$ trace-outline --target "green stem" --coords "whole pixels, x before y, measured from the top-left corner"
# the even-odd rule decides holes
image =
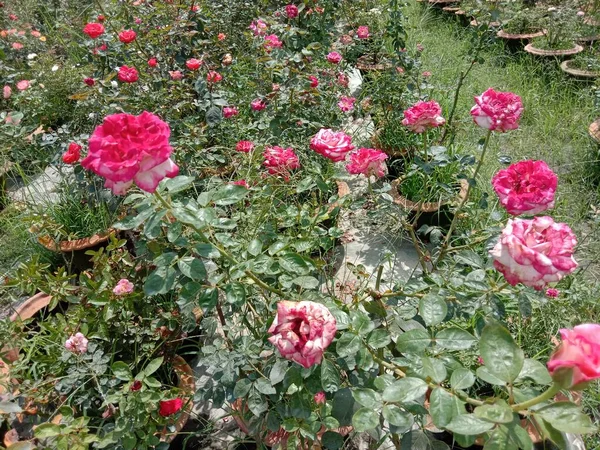
[[[434,264],[434,268],[436,268],[443,257],[449,249],[450,239],[457,225],[459,216],[462,209],[469,199],[472,188],[472,183],[469,181],[465,194],[455,212],[449,229],[445,238],[439,254]],[[485,139],[483,146],[482,153],[473,175],[473,180],[476,180],[482,166],[490,140],[492,130],[488,130]]]
[[[512,411],[518,412],[530,408],[530,407],[551,399],[562,389],[556,382],[550,388],[541,394],[527,401],[513,405],[512,406]]]

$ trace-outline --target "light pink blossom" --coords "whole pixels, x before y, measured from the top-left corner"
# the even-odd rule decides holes
[[[401,123],[407,127],[412,131],[416,133],[423,133],[429,128],[438,127],[445,124],[445,120],[441,115],[441,106],[435,101],[419,101],[416,104],[404,111],[404,118]]]
[[[370,35],[369,34],[369,30],[368,26],[359,26],[357,30],[356,34],[359,39],[368,39]]]
[[[21,80],[16,83],[16,85],[17,89],[21,91],[27,90],[30,86],[30,81],[28,80]]]
[[[298,157],[292,148],[284,148],[277,146],[267,146],[263,153],[264,160],[263,164],[268,170],[269,174],[282,175],[286,181],[289,177],[289,171],[300,167],[300,163]]]
[[[352,144],[351,137],[341,131],[335,132],[330,129],[322,129],[310,140],[310,148],[321,155],[335,162],[338,162],[344,160],[347,154],[355,148]]]
[[[67,350],[73,353],[83,354],[87,352],[88,340],[80,331],[75,334],[70,336],[66,341],[64,345]]]
[[[333,52],[328,53],[327,58],[326,56],[328,62],[335,64],[337,64],[342,60],[342,56],[337,52],[333,51]]]
[[[324,351],[331,343],[336,333],[336,320],[329,310],[322,304],[309,301],[294,302],[288,301],[280,301],[277,305],[277,314],[268,332],[272,335],[268,339],[279,351],[284,358],[294,361],[306,368],[319,364],[322,360]]]
[[[121,279],[113,289],[114,294],[119,296],[128,294],[132,292],[133,292],[135,285],[127,279]]]
[[[341,96],[339,102],[338,101],[338,106],[342,112],[349,112],[353,110],[356,99],[353,97]]]
[[[523,107],[521,99],[518,95],[510,92],[497,92],[490,88],[479,96],[475,97],[476,105],[472,107],[471,114],[476,124],[483,128],[490,130],[496,130],[502,132],[518,128],[520,117],[523,111]]]
[[[264,21],[260,19],[256,19],[251,23],[249,27],[253,32],[254,36],[264,35],[268,26],[267,25]]]

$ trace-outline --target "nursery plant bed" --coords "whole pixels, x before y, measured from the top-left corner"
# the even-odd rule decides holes
[[[591,71],[579,69],[570,66],[574,60],[564,60],[560,65],[561,69],[566,73],[574,77],[584,79],[594,79],[600,77],[600,71]]]
[[[536,32],[526,33],[509,33],[502,30],[497,31],[497,37],[504,39],[508,41],[522,41],[529,40],[534,38],[543,36],[545,33],[544,29]]]
[[[525,46],[524,50],[529,53],[533,55],[547,57],[561,57],[573,55],[577,54],[583,51],[584,49],[583,47],[577,44],[574,44],[574,47],[568,49],[558,50],[551,50],[541,49],[536,47],[530,43]]]

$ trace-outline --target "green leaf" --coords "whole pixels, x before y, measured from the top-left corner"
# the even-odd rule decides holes
[[[253,383],[247,378],[243,378],[239,380],[238,380],[234,388],[233,393],[234,398],[238,398],[245,397],[249,392]]]
[[[137,438],[136,438],[135,434],[127,434],[122,437],[122,441],[123,449],[126,450],[134,450],[136,446],[137,442]]]
[[[240,186],[231,184],[226,184],[216,191],[212,197],[213,202],[217,205],[222,206],[230,205],[238,202],[247,196],[249,191],[244,186]]]
[[[502,400],[497,400],[495,404],[486,404],[476,407],[474,411],[475,416],[481,419],[489,421],[495,423],[511,423],[513,420],[513,412],[510,406]]]
[[[475,382],[475,377],[473,373],[469,370],[465,368],[457,368],[452,374],[450,378],[450,383],[453,389],[458,389],[462,390],[470,388]]]
[[[154,359],[144,368],[143,372],[144,372],[145,376],[149,376],[155,372],[160,368],[163,363],[164,359],[165,358],[161,356]]]
[[[431,338],[426,330],[420,329],[413,329],[400,334],[396,341],[396,347],[400,352],[415,353],[420,353],[431,344]]]
[[[205,243],[201,243],[194,246],[195,251],[202,257],[209,259],[214,259],[220,257],[220,253],[218,249],[211,244]]]
[[[458,413],[454,396],[446,391],[445,389],[437,387],[433,390],[430,396],[430,405],[429,412],[436,427],[440,428],[444,428]]]
[[[487,367],[483,366],[479,366],[476,370],[477,377],[486,382],[493,385],[499,385],[503,386],[506,385],[506,382],[502,380],[491,374]]]
[[[36,438],[40,439],[44,439],[61,435],[61,426],[51,423],[43,423],[35,428],[34,433]],[[11,450],[14,446],[10,446]]]
[[[206,124],[210,127],[212,127],[216,125],[220,122],[222,121],[223,117],[222,113],[221,108],[220,108],[216,106],[212,106],[207,110],[205,114],[205,118]]]
[[[292,283],[304,289],[314,289],[318,287],[319,285],[319,281],[317,278],[310,276],[300,276],[300,277],[293,278]]]
[[[151,388],[160,388],[162,385],[160,381],[155,378],[150,376],[151,377],[145,377],[144,380],[143,380],[146,385]]]
[[[177,264],[180,270],[186,277],[190,278],[195,281],[202,281],[206,279],[207,273],[205,267],[203,263],[200,259],[190,256],[179,259]]]
[[[354,408],[355,402],[350,390],[347,387],[339,390],[335,393],[332,403],[332,416],[339,421],[340,426],[347,426],[351,424],[352,412]]]
[[[179,176],[169,179],[165,180],[164,185],[168,191],[172,194],[182,191],[190,187],[195,182],[195,177],[179,175]]]
[[[449,327],[451,328],[446,328],[438,332],[435,337],[435,341],[438,346],[451,350],[465,350],[471,348],[477,341],[475,337],[466,331],[456,327]]]
[[[147,296],[151,296],[161,294],[165,294],[171,290],[175,286],[176,271],[171,267],[161,266],[149,274],[144,284],[144,292]]]
[[[447,430],[464,435],[478,435],[490,430],[494,427],[494,423],[482,420],[471,414],[461,414],[454,417],[445,427]]]
[[[258,239],[253,239],[249,244],[247,248],[248,253],[249,253],[254,256],[258,256],[262,251],[262,246],[263,246],[262,242]]]
[[[283,380],[288,369],[288,362],[285,360],[277,360],[271,369],[269,376],[272,385],[276,385]]]
[[[128,381],[132,379],[132,375],[129,366],[125,362],[121,361],[117,361],[112,364],[111,369],[116,378],[124,381]]]
[[[257,417],[262,417],[263,413],[265,413],[268,409],[268,404],[259,393],[256,389],[252,389],[249,394],[247,403],[248,407],[253,414]]]
[[[388,330],[383,328],[379,328],[372,331],[367,338],[367,342],[369,346],[375,349],[386,347],[391,341],[391,336]]]
[[[582,412],[579,406],[571,402],[557,402],[535,411],[535,415],[541,417],[553,427],[557,430],[568,433],[579,434],[593,433],[597,431],[597,427],[593,425],[589,416]]]
[[[352,424],[355,432],[364,432],[373,429],[377,428],[379,425],[379,414],[376,412],[369,408],[359,408],[354,414],[352,418]]]
[[[518,446],[511,440],[507,429],[504,427],[498,427],[492,432],[490,437],[485,443],[483,450],[518,450]]]
[[[293,274],[300,275],[308,275],[314,268],[312,262],[302,257],[301,255],[293,253],[286,253],[278,259],[280,265],[284,270]]]
[[[524,352],[518,347],[507,329],[498,324],[490,324],[483,328],[480,343],[480,352],[487,370],[496,377],[506,382],[512,383],[519,375],[524,363]]]
[[[419,313],[420,315],[428,326],[434,326],[442,322],[446,317],[448,310],[446,302],[441,296],[431,293],[426,295],[419,300]]]
[[[331,431],[326,431],[321,438],[321,444],[328,450],[338,450],[342,448],[344,444],[344,439],[339,433]]]
[[[39,448],[32,443],[30,442],[17,442],[9,446],[9,450],[35,450]]]
[[[162,218],[166,215],[167,211],[166,210],[162,210],[156,212],[146,221],[143,232],[146,238],[151,239],[156,239],[161,233]]]
[[[548,372],[546,366],[540,362],[534,359],[526,358],[524,361],[523,367],[517,379],[516,380],[517,382],[522,381],[525,379],[529,379],[540,385],[547,385],[551,383],[552,379]]]
[[[481,257],[475,252],[471,250],[466,250],[454,255],[454,259],[458,262],[467,266],[479,269],[483,267],[483,261]]]
[[[367,334],[372,331],[375,325],[371,320],[367,314],[361,311],[351,311],[351,322],[353,330],[362,336]]]
[[[423,357],[422,359],[424,374],[428,377],[432,379],[436,383],[442,383],[446,379],[447,375],[447,371],[445,366],[443,362],[438,359],[427,357]]]
[[[260,378],[255,381],[254,385],[257,390],[261,393],[267,395],[277,394],[276,393],[276,389],[274,388],[269,380],[265,378]]]
[[[412,414],[406,411],[395,405],[392,404],[384,406],[382,412],[384,419],[388,421],[392,425],[401,429],[396,431],[402,434],[402,430],[407,431],[411,428],[414,422],[414,418]]]
[[[245,288],[243,284],[239,282],[232,282],[225,286],[226,299],[228,303],[240,306],[244,304],[246,300],[246,292]]]
[[[383,392],[383,400],[387,402],[396,402],[407,403],[416,400],[422,396],[427,392],[428,386],[426,382],[418,378],[407,377],[402,379],[397,380],[393,383],[385,388]]]
[[[359,336],[351,332],[344,332],[337,341],[336,348],[339,357],[343,358],[347,356],[357,354],[361,346],[361,340]]]
[[[321,364],[321,383],[322,387],[325,392],[335,392],[339,389],[340,381],[340,376],[339,372],[337,368],[333,363],[326,359],[324,359]]]
[[[381,408],[381,395],[377,392],[371,389],[365,388],[356,388],[352,390],[352,395],[356,402],[365,407],[373,409],[377,409]]]

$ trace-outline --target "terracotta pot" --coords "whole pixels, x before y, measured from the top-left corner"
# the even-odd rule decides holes
[[[59,241],[57,246],[57,243],[47,235],[38,237],[38,242],[50,251],[69,253],[91,248],[108,241],[110,237],[116,233],[116,230],[110,229],[109,231],[93,235],[94,236],[73,240]]]
[[[377,62],[373,61],[372,55],[364,55],[359,57],[356,63],[356,67],[360,70],[364,72],[378,71],[379,72],[389,70],[394,66],[392,64],[386,61]]]
[[[600,34],[598,35],[593,35],[584,37],[580,37],[576,39],[577,42],[584,45],[590,45],[594,43],[595,42],[600,40]]]
[[[441,6],[445,5],[454,4],[460,3],[460,0],[428,0],[428,3],[435,6]]]
[[[259,436],[255,437],[257,441],[269,447],[271,447],[280,444],[284,449],[290,434],[282,428],[276,432],[266,430],[261,434],[265,437]],[[252,435],[246,422],[243,416],[248,412],[248,408],[242,401],[242,399],[236,399],[231,405],[233,417],[241,431],[250,436]],[[350,426],[345,426],[334,430],[330,430],[346,436],[354,429]],[[321,450],[322,448],[320,442],[315,442],[307,446],[299,450]],[[323,427],[317,434],[319,440],[327,430]]]
[[[445,12],[451,13],[455,13],[460,10],[460,7],[456,6],[446,6],[441,9]]]
[[[161,434],[161,441],[168,443],[172,442],[180,431],[182,430],[188,421],[193,407],[192,399],[195,392],[195,381],[193,371],[184,359],[177,354],[172,361],[173,368],[178,378],[178,387],[184,391],[186,399],[184,399],[184,408],[177,418],[175,425],[175,433],[166,434],[168,433],[166,427]]]
[[[390,193],[395,203],[412,212],[433,213],[439,211],[442,206],[447,203],[440,201],[436,202],[427,202],[421,203],[412,201],[401,195],[399,191],[399,185],[402,180],[400,179],[396,179],[391,184],[392,189]],[[468,181],[464,179],[460,179],[460,190],[457,197],[462,200],[466,197],[468,186]]]
[[[497,37],[507,40],[516,40],[520,41],[529,40],[534,38],[543,36],[546,32],[543,30],[539,31],[530,33],[508,33],[503,30],[499,30],[497,33]]]
[[[600,119],[598,119],[595,121],[589,126],[588,131],[591,137],[598,143],[600,143]]]
[[[540,49],[536,47],[532,43],[526,45],[524,50],[529,53],[538,56],[559,57],[573,55],[581,52],[585,49],[581,46],[575,43],[573,48],[561,50],[550,50]]]
[[[501,23],[497,22],[493,21],[495,22],[490,22],[488,28],[499,28],[501,25]],[[480,26],[479,25],[478,21],[474,19],[470,21],[470,25],[474,27]]]
[[[592,79],[600,77],[600,71],[591,71],[573,68],[569,66],[574,60],[564,60],[560,65],[561,69],[566,73],[575,77],[579,78],[588,79]]]

